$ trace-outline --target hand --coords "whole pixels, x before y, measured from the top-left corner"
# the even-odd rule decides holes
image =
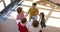
[[[26,13],[25,17],[29,16],[28,15],[28,13]]]
[[[38,15],[38,13],[35,14]]]

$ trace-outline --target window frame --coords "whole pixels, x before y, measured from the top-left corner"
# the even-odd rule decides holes
[[[17,1],[20,2],[22,0],[17,0],[13,1],[11,0],[11,2],[7,7],[6,5],[4,1],[5,0],[2,0],[2,1],[4,5],[5,9],[3,9],[0,13],[1,14],[3,14],[5,11],[6,13],[9,8],[14,6],[14,5]]]

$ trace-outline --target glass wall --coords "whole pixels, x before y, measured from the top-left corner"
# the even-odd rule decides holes
[[[4,1],[7,7],[10,3],[11,5],[11,0],[4,0]]]
[[[0,12],[5,8],[2,0],[0,0]]]
[[[11,8],[9,7],[13,7],[13,5],[19,0],[0,0],[0,13],[2,14],[7,11],[7,9]]]

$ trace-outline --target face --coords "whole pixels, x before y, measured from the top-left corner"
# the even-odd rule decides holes
[[[33,5],[31,6],[35,7],[37,6]]]
[[[23,13],[22,9],[20,13]]]
[[[40,15],[40,18],[42,18],[42,15]]]

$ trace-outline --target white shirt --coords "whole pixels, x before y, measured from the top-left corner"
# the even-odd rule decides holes
[[[32,20],[29,22],[28,20],[26,25],[28,29],[32,26],[33,20]]]
[[[39,32],[39,31],[43,29],[41,28],[43,27],[39,26],[36,28],[32,26],[29,28],[29,31],[32,32]]]

